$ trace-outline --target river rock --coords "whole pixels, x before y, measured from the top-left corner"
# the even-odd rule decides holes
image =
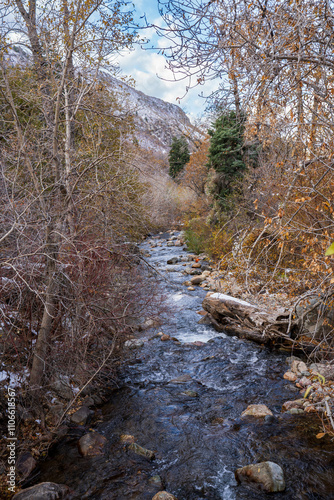
[[[68,376],[61,376],[60,374],[59,378],[54,381],[51,385],[51,390],[53,391],[62,398],[66,400],[71,400],[74,396],[72,388]]]
[[[198,393],[194,391],[188,390],[181,392],[181,395],[184,395],[190,397],[198,397]]]
[[[120,441],[123,443],[127,444],[131,444],[135,442],[135,437],[131,435],[127,435],[125,434],[120,436]]]
[[[297,380],[297,375],[294,373],[290,371],[288,371],[284,374],[283,378],[289,381],[294,382]]]
[[[168,241],[167,243],[167,247],[175,246],[174,245],[174,241]]]
[[[299,400],[287,401],[282,405],[282,410],[284,411],[288,411],[293,408],[302,408],[305,401],[304,399],[297,399]]]
[[[162,488],[163,486],[161,477],[158,475],[154,475],[156,476],[152,476],[149,480],[149,483],[158,488]]]
[[[170,379],[170,383],[178,384],[182,384],[188,382],[192,380],[191,376],[188,374],[184,374],[180,376],[171,380]]]
[[[131,443],[128,448],[138,455],[142,456],[148,459],[148,460],[152,460],[155,458],[155,454],[153,451],[146,449],[142,447],[136,443]]]
[[[189,267],[187,267],[184,269],[184,273],[188,274],[189,275],[200,275],[202,274],[201,270],[197,269],[193,269]]]
[[[141,324],[139,325],[138,329],[139,331],[143,331],[151,328],[155,328],[160,325],[160,321],[158,319],[154,319],[150,318],[151,319],[148,319]]]
[[[169,335],[165,334],[163,334],[160,338],[161,341],[167,341],[171,340],[171,337]]]
[[[188,291],[195,291],[196,290],[194,286],[189,286],[187,287]]]
[[[286,412],[293,415],[302,414],[304,413],[304,409],[300,408],[292,408]]]
[[[70,490],[68,486],[62,484],[58,484],[50,482],[44,482],[33,486],[20,491],[14,495],[13,500],[63,500],[69,498]]]
[[[261,404],[252,404],[247,407],[243,412],[241,416],[241,417],[248,416],[253,416],[259,418],[260,418],[264,417],[268,415],[273,416],[273,414],[269,408],[265,405]]]
[[[300,378],[299,383],[302,388],[304,387],[308,387],[308,386],[312,385],[312,384],[309,378],[308,378],[304,376],[305,377]]]
[[[334,362],[332,362],[327,364],[323,363],[315,363],[311,364],[309,368],[314,372],[318,373],[323,376],[327,380],[334,380]]]
[[[198,275],[200,276],[196,276],[192,278],[191,279],[190,281],[192,285],[198,285],[202,283],[205,279],[206,278],[202,275]]]
[[[129,339],[131,340],[127,340],[124,344],[124,347],[131,349],[139,348],[143,346],[144,345],[144,341],[140,339]]]
[[[79,451],[82,456],[96,456],[102,454],[105,443],[106,444],[107,440],[105,437],[95,432],[90,432],[80,438],[78,445]]]
[[[94,413],[94,412],[87,407],[85,406],[80,407],[75,413],[71,415],[70,419],[72,423],[74,423],[78,425],[85,425],[87,421]]]
[[[212,267],[206,264],[202,264],[201,269],[204,271],[209,271],[211,273],[213,269],[212,268]]]
[[[19,455],[15,465],[16,465],[16,469],[19,474],[24,478],[27,478],[36,466],[37,463],[30,452],[24,452]]]
[[[179,262],[179,258],[177,257],[172,257],[171,259],[167,260],[167,264],[170,265],[174,265]]]
[[[273,462],[268,461],[255,464],[251,464],[236,470],[235,475],[236,480],[241,483],[248,483],[254,485],[268,493],[273,492],[279,492],[285,490],[285,483],[283,470],[279,465]]]
[[[197,268],[197,269],[201,268],[201,263],[199,262],[194,262],[191,267],[193,268]]]
[[[176,247],[179,247],[183,245],[184,244],[181,240],[177,239],[174,244]]]
[[[175,496],[165,491],[160,491],[151,499],[154,500],[177,500]]]
[[[291,371],[297,375],[300,375],[302,372],[307,371],[307,367],[305,363],[303,361],[295,360],[293,360],[291,366]]]

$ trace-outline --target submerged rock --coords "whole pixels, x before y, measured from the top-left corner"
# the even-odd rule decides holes
[[[273,492],[279,492],[285,490],[285,483],[283,470],[279,465],[273,462],[268,461],[260,463],[252,464],[236,470],[235,475],[236,480],[240,483],[248,483],[254,485],[268,493]]]
[[[181,395],[184,395],[190,397],[198,397],[198,393],[194,391],[188,390],[181,392]]]
[[[82,456],[96,456],[102,454],[105,443],[106,444],[107,440],[105,437],[95,432],[90,432],[79,439],[78,445],[79,451]]]
[[[252,404],[247,407],[243,412],[241,416],[243,417],[246,416],[251,416],[260,418],[264,417],[268,415],[273,417],[273,414],[269,408],[265,405],[261,404]]]
[[[177,500],[175,496],[165,491],[160,491],[162,492],[158,492],[152,499],[153,500]]]
[[[148,459],[148,460],[152,460],[155,458],[155,454],[153,451],[146,449],[142,447],[136,443],[131,443],[128,448],[138,455],[140,455]]]
[[[135,437],[132,435],[127,435],[125,434],[120,436],[120,440],[121,442],[126,444],[130,444],[135,442]]]
[[[13,500],[60,500],[70,498],[69,496],[70,490],[68,486],[62,484],[58,484],[50,482],[43,482],[31,487],[25,489],[14,495]]]
[[[191,376],[188,374],[184,374],[174,379],[170,380],[170,383],[178,384],[182,384],[188,382],[192,380]]]
[[[163,487],[162,482],[162,480],[160,476],[158,475],[154,475],[156,476],[153,476],[149,479],[149,483],[159,488]]]

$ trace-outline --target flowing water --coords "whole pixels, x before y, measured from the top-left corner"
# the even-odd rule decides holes
[[[160,281],[164,288],[170,310],[159,330],[177,338],[180,343],[152,338],[152,332],[142,332],[142,337],[148,338],[143,347],[132,351],[133,355],[121,375],[120,387],[102,408],[93,428],[108,439],[107,451],[102,457],[82,458],[77,451],[77,439],[66,439],[53,450],[49,459],[42,464],[39,481],[51,481],[68,484],[75,492],[74,499],[119,500],[131,499],[150,500],[159,489],[164,489],[174,494],[179,500],[222,499],[226,500],[267,499],[267,494],[237,484],[234,478],[234,470],[247,464],[268,460],[278,463],[285,471],[286,491],[274,494],[277,499],[323,500],[334,499],[334,446],[328,437],[318,441],[315,436],[319,431],[319,422],[316,416],[281,414],[281,406],[287,400],[296,399],[300,396],[293,386],[282,378],[286,370],[285,355],[271,352],[251,343],[216,332],[209,326],[198,324],[201,303],[206,293],[199,287],[190,292],[183,284],[184,279],[182,262],[169,267],[165,262],[172,257],[186,255],[185,251],[178,247],[167,247],[165,240],[161,237],[154,240],[163,244],[152,249],[147,241],[141,247],[152,255],[146,260],[160,272],[152,279]],[[252,403],[264,403],[271,409],[275,417],[268,420],[240,419],[241,412]],[[122,434],[133,435],[137,444],[155,452],[155,459],[151,461],[135,454],[119,441]],[[160,488],[149,479],[158,474],[163,482]],[[195,345],[198,340],[204,345]]]

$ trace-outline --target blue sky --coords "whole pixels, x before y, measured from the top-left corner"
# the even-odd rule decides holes
[[[139,34],[151,40],[146,46],[146,50],[138,45],[132,51],[124,52],[118,59],[119,65],[124,75],[132,76],[136,83],[136,88],[148,95],[158,97],[174,104],[179,104],[184,111],[193,119],[200,117],[204,112],[206,106],[205,101],[199,94],[207,95],[217,88],[219,82],[215,81],[209,81],[202,85],[190,90],[184,98],[186,88],[189,84],[189,80],[175,81],[172,73],[167,67],[166,61],[163,55],[157,53],[158,50],[148,50],[149,46],[163,47],[165,42],[155,34],[154,29],[148,29]],[[135,0],[136,13],[136,17],[146,15],[148,22],[161,25],[162,21],[159,15],[158,8],[156,0]],[[179,102],[177,98],[182,98]]]

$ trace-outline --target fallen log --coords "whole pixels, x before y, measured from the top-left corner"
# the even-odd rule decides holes
[[[263,310],[254,305],[234,297],[218,293],[209,292],[205,298],[202,305],[207,314],[200,322],[210,323],[218,331],[233,336],[252,341],[262,345],[280,347],[290,351],[301,351],[309,356],[318,347],[315,343],[305,340],[305,337],[299,338],[302,334],[301,326],[299,321],[292,319],[291,312],[281,308],[269,311]]]

